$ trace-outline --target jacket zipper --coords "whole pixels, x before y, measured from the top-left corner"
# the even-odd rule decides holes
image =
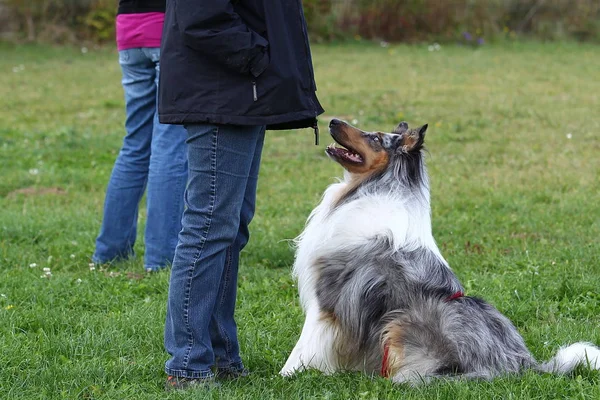
[[[306,29],[306,21],[304,17],[303,10],[302,1],[298,0],[298,4],[300,15],[300,21],[303,35],[304,39],[305,55],[308,71],[310,82],[311,90],[316,90],[316,84],[312,70],[311,60],[309,54],[310,56],[310,51],[308,33]]]
[[[306,29],[306,22],[303,13],[302,1],[298,0],[297,2],[301,16],[300,21],[304,38],[305,55],[307,67],[307,71],[309,75],[310,83],[310,90],[316,90],[316,84],[312,67],[311,62],[309,42],[308,33]],[[315,117],[312,128],[314,130],[315,140],[315,145],[319,145],[319,132],[318,121],[316,117],[317,113],[316,108],[311,96],[309,96],[309,101],[312,106],[315,113]]]
[[[256,81],[252,81],[253,91],[253,99],[255,103],[258,99],[257,92]]]

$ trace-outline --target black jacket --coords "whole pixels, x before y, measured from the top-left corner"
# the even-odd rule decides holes
[[[316,89],[305,20],[300,0],[168,0],[161,48],[159,94],[159,122],[173,124],[204,123],[244,125],[267,125],[268,129],[289,129],[316,126],[316,117],[323,112],[315,93]]]
[[[119,0],[118,10],[118,14],[144,13],[151,12],[165,12],[165,8],[166,0]]]

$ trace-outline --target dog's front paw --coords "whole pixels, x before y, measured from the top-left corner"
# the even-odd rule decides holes
[[[297,373],[302,371],[306,369],[304,365],[299,360],[289,359],[279,373],[281,376],[286,377],[290,377]]]
[[[282,377],[290,377],[294,375],[297,371],[298,370],[284,367],[279,373]]]

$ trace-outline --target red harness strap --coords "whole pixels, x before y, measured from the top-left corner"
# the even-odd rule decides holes
[[[449,302],[455,300],[459,298],[464,297],[464,293],[461,291],[457,291],[459,292],[456,292],[447,298],[446,298],[445,302]]]
[[[389,344],[385,343],[383,351],[383,356],[381,370],[381,376],[388,379],[390,373],[389,368]],[[464,293],[461,291],[457,291],[443,301],[448,302],[464,297]]]
[[[384,346],[383,359],[382,361],[381,374],[384,378],[388,378],[389,376],[388,364],[389,350],[389,345],[386,343]]]

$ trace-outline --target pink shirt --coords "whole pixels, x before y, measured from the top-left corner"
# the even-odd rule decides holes
[[[164,13],[160,12],[150,12],[146,13],[118,14],[116,20],[116,38],[118,50],[124,50],[132,48],[153,47],[160,47],[164,18]]]

